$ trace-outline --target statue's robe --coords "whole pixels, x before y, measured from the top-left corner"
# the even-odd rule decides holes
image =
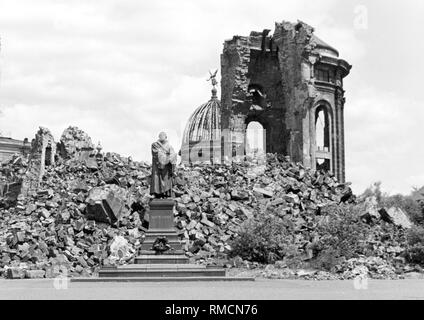
[[[176,154],[171,146],[168,142],[162,143],[159,141],[153,143],[151,147],[152,155],[152,170],[150,190],[150,194],[154,195],[157,197],[171,197],[172,183],[172,178],[173,172],[175,168],[177,158]]]

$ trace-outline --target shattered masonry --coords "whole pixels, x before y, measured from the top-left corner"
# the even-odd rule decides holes
[[[302,22],[295,23],[283,22],[276,23],[273,35],[269,35],[270,29],[259,32],[251,32],[250,36],[235,36],[230,40],[225,41],[223,53],[221,57],[221,102],[222,106],[221,119],[221,130],[230,132],[233,149],[244,148],[246,127],[252,121],[258,121],[266,131],[266,152],[288,154],[294,162],[300,162],[313,169],[322,169],[331,170],[342,183],[345,179],[344,128],[343,112],[345,100],[342,79],[348,75],[351,67],[347,62],[338,58],[338,52],[313,34],[313,28]],[[320,121],[322,142],[317,144],[317,128]]]
[[[21,140],[13,139],[9,137],[0,136],[0,163],[5,162],[11,159],[12,159],[15,154],[21,155],[25,157],[30,153],[31,147],[31,143],[29,142],[27,138],[26,137],[23,141]]]

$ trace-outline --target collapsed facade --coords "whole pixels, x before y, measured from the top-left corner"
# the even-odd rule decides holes
[[[0,163],[7,161],[13,158],[14,155],[17,155],[27,157],[31,149],[31,144],[26,137],[23,141],[19,140],[8,137],[0,137]]]
[[[253,32],[248,36],[235,36],[230,40],[225,41],[221,61],[221,96],[218,129],[221,133],[219,139],[210,140],[198,139],[187,141],[187,137],[199,127],[212,122],[209,116],[213,114],[210,110],[203,109],[200,115],[208,118],[199,122],[199,113],[193,114],[185,130],[182,151],[182,162],[192,163],[194,158],[199,162],[206,153],[206,160],[217,159],[209,154],[220,154],[221,161],[229,157],[233,159],[246,154],[246,131],[250,123],[255,122],[260,124],[264,130],[264,144],[263,149],[267,152],[288,155],[292,161],[299,162],[310,168],[332,171],[341,183],[345,180],[344,117],[344,99],[343,79],[349,74],[351,67],[345,60],[340,59],[338,51],[314,35],[312,27],[302,22],[295,23],[284,22],[276,23],[274,32],[271,36],[268,29],[261,32]],[[204,153],[205,145],[211,148]]]

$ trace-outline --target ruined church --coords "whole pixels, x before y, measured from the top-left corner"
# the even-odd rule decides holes
[[[344,113],[345,100],[342,80],[349,74],[351,67],[348,62],[340,58],[337,50],[316,36],[312,27],[300,21],[296,23],[287,22],[276,23],[274,32],[270,34],[271,30],[266,29],[261,32],[251,32],[249,36],[235,36],[230,40],[225,41],[221,61],[221,100],[218,99],[215,81],[210,100],[195,110],[187,123],[183,137],[181,153],[183,163],[194,163],[199,162],[218,163],[246,155],[249,145],[246,139],[246,132],[252,123],[259,124],[263,129],[263,152],[284,154],[293,160],[313,169],[321,169],[333,172],[340,182],[345,182]]]

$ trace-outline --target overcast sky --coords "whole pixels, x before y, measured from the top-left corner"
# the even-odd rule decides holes
[[[341,56],[354,66],[345,82],[346,98],[345,115],[347,179],[352,182],[354,191],[359,192],[375,181],[382,181],[384,191],[408,193],[412,187],[424,185],[424,150],[423,146],[424,116],[422,88],[424,40],[424,2],[419,0],[387,1],[324,0],[304,1],[300,0],[256,1],[183,0],[155,1],[119,0],[114,1],[0,0],[0,131],[15,138],[33,138],[39,126],[49,127],[57,140],[68,125],[75,125],[87,132],[96,144],[100,140],[106,151],[114,151],[138,160],[150,160],[150,144],[161,130],[166,130],[174,147],[179,150],[182,131],[188,118],[195,108],[210,99],[210,84],[206,81],[209,69],[219,68],[223,42],[235,35],[247,35],[253,30],[274,29],[274,22],[301,20],[313,26],[317,35],[338,49]]]

